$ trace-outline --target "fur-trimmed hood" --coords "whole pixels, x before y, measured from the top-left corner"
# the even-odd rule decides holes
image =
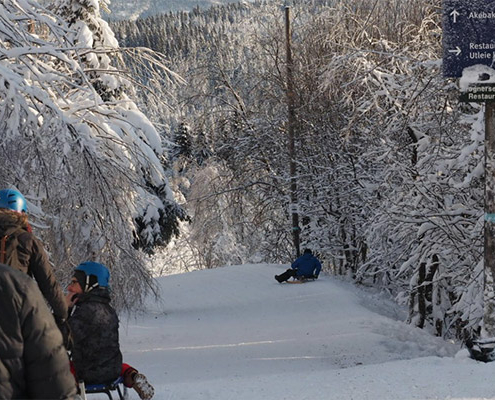
[[[8,231],[13,229],[11,228],[22,228],[27,231],[31,233],[31,228],[28,222],[28,218],[26,214],[21,213],[17,212],[7,209],[0,208],[0,235],[4,235]]]
[[[63,292],[58,283],[47,255],[42,244],[33,234],[26,214],[20,213],[6,209],[0,209],[0,238],[7,236],[5,243],[6,243],[5,263],[35,278],[42,293],[52,308],[54,316],[57,320],[62,321],[66,319],[68,314],[67,306]]]

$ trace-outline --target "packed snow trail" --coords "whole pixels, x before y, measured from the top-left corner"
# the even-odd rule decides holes
[[[390,302],[332,277],[323,276],[317,281],[298,285],[278,284],[273,277],[288,266],[259,264],[228,267],[157,278],[161,293],[161,301],[150,299],[143,314],[121,322],[121,345],[125,360],[145,374],[154,385],[156,400],[306,400],[333,400],[470,399],[495,399],[495,363],[484,364],[471,360],[459,346],[434,337],[423,331],[401,322],[403,317]],[[139,398],[131,389],[131,399]]]

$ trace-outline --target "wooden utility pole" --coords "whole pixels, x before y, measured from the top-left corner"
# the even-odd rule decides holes
[[[487,102],[485,104],[485,203],[484,207],[485,211],[484,234],[484,263],[485,269],[489,269],[493,277],[495,277],[495,102]]]
[[[298,207],[296,170],[295,153],[295,137],[294,128],[296,120],[295,115],[295,100],[293,80],[293,65],[291,47],[290,7],[286,6],[285,11],[286,48],[287,80],[287,95],[288,117],[288,142],[290,173],[290,209],[292,216],[292,227],[293,241],[297,258],[300,256],[300,233]]]

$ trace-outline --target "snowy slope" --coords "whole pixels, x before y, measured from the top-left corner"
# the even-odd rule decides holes
[[[241,400],[368,399],[372,400],[449,399],[495,399],[495,363],[483,364],[467,358],[467,352],[458,346],[441,340],[397,320],[402,315],[395,313],[395,308],[378,296],[358,290],[354,286],[324,275],[317,281],[301,285],[278,284],[273,278],[273,274],[282,272],[287,266],[273,265],[244,265],[189,273],[158,278],[161,294],[161,301],[149,300],[145,314],[121,322],[121,342],[125,360],[146,374],[156,388],[155,400],[192,400],[196,399]],[[133,391],[130,398],[138,399]]]

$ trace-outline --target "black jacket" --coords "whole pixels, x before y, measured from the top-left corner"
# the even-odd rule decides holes
[[[58,322],[66,319],[68,314],[67,305],[62,290],[59,285],[42,244],[30,231],[26,216],[9,210],[0,209],[0,238],[7,235],[16,237],[17,247],[16,251],[17,265],[11,265],[15,268],[34,277],[42,293],[52,308],[54,315]],[[10,243],[10,238],[6,244]]]
[[[70,372],[68,356],[62,342],[62,337],[48,308],[35,282],[25,274],[6,265],[0,264],[0,399],[63,399],[72,398],[76,393],[75,379]]]
[[[68,319],[72,337],[71,356],[78,380],[82,380],[87,384],[107,383],[115,379],[120,375],[122,366],[122,357],[119,344],[119,323],[117,314],[110,304],[110,296],[108,290],[104,288],[96,288],[91,291],[78,296],[78,300]]]

